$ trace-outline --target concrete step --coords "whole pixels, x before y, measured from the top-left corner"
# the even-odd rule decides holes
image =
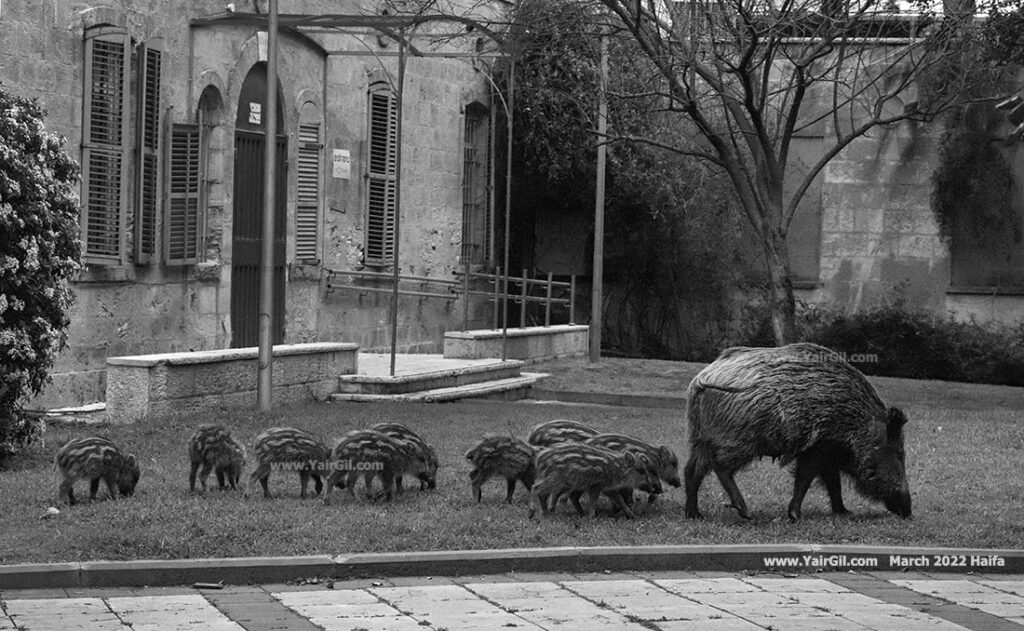
[[[461,386],[517,377],[525,362],[517,360],[502,361],[497,359],[459,360],[446,359],[435,356],[404,356],[403,361],[407,364],[403,371],[391,376],[384,365],[374,365],[357,374],[344,375],[339,378],[338,393],[345,394],[380,395],[394,395]],[[365,357],[360,355],[360,370],[364,368],[363,364],[370,361],[381,364],[387,360],[386,356]]]
[[[379,401],[403,401],[436,402],[451,401],[468,398],[503,395],[507,398],[525,398],[529,387],[548,375],[544,373],[522,373],[516,376],[494,379],[487,381],[410,392],[386,394],[374,393],[336,393],[329,398],[336,401],[372,402]]]

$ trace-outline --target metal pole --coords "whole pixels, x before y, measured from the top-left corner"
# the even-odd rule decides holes
[[[553,273],[549,271],[547,277],[545,308],[545,327],[550,326],[551,305],[552,291],[552,285]]]
[[[269,0],[266,109],[264,113],[265,125],[264,169],[260,273],[260,292],[258,322],[258,381],[257,388],[258,410],[265,413],[272,408],[273,378],[272,374],[274,325],[272,316],[275,304],[274,287],[274,271],[276,184],[277,88],[278,0]]]
[[[507,151],[505,203],[504,261],[505,273],[503,303],[502,361],[507,360],[508,298],[508,280],[510,248],[510,225],[512,174],[512,150],[514,113],[513,109],[514,97],[514,60],[510,60],[509,69],[509,92],[507,102]]]
[[[528,290],[527,275],[527,269],[522,269],[521,301],[520,324],[520,328],[525,328],[526,322],[526,317],[527,295]]]
[[[595,215],[591,310],[592,310],[589,341],[589,362],[598,362],[600,358],[602,318],[603,251],[604,227],[606,144],[607,116],[607,99],[606,86],[608,78],[608,49],[607,34],[603,33],[601,39],[600,71],[601,75],[599,95],[597,163],[595,201]]]
[[[393,292],[391,302],[391,340],[390,375],[394,377],[396,368],[397,323],[398,312],[400,272],[399,267],[400,227],[401,206],[400,201],[401,182],[402,128],[402,115],[405,63],[405,30],[400,31],[398,58],[398,83],[395,97],[396,103],[396,125],[395,172],[395,239],[393,251]]]
[[[569,324],[575,324],[574,314],[576,290],[576,283],[575,274],[572,274],[570,281],[570,288],[569,311]]]
[[[470,291],[470,263],[468,257],[464,260],[463,298],[464,302],[463,307],[463,332],[468,330],[469,309]]]
[[[495,272],[494,279],[493,311],[493,328],[497,330],[500,310],[500,303],[499,294],[501,286],[502,272],[502,267],[498,265]]]

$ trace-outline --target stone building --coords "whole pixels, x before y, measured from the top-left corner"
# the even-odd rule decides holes
[[[35,406],[73,405],[103,400],[107,356],[256,346],[260,212],[262,206],[267,44],[264,0],[165,0],[7,0],[0,4],[0,82],[8,92],[39,99],[48,112],[47,126],[66,137],[69,152],[82,164],[82,242],[86,265],[76,281],[69,345],[53,371],[53,382]],[[343,27],[285,24],[279,39],[277,142],[279,160],[275,231],[275,284],[283,294],[274,329],[276,342],[353,341],[366,351],[390,345],[389,296],[371,276],[330,278],[330,271],[387,272],[398,245],[402,274],[450,281],[466,256],[476,265],[490,263],[493,219],[488,172],[493,85],[487,77],[495,59],[460,53],[457,42],[433,49],[429,25],[408,36],[424,55],[409,56],[402,93],[401,228],[396,242],[395,190],[398,116],[396,90],[399,44],[364,23]],[[463,310],[455,298],[402,296],[398,312],[399,350],[440,351],[444,330],[462,325]],[[332,0],[280,0],[281,15],[382,15],[379,4]]]

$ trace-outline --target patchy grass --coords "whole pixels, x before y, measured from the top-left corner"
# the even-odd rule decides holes
[[[570,507],[561,507],[556,515],[528,521],[526,494],[518,487],[513,505],[504,505],[504,483],[497,479],[485,485],[483,503],[472,501],[464,452],[486,432],[509,432],[523,437],[535,422],[569,417],[673,447],[685,463],[685,425],[681,411],[477,401],[443,404],[312,404],[281,409],[265,417],[238,412],[158,419],[132,426],[51,428],[44,446],[17,458],[10,470],[0,473],[0,492],[6,508],[0,516],[0,563],[148,558],[174,558],[583,545],[627,545],[803,542],[1018,548],[1024,539],[1024,478],[1018,473],[1024,457],[1023,389],[876,379],[887,402],[902,405],[911,421],[907,428],[908,467],[916,519],[904,522],[858,496],[848,485],[844,490],[852,516],[832,518],[823,489],[813,488],[804,502],[804,519],[796,525],[783,520],[789,497],[791,476],[768,461],[758,462],[737,477],[755,518],[745,523],[724,507],[725,495],[712,475],[702,489],[703,522],[684,519],[682,489],[668,489],[665,498],[634,520],[577,518]],[[274,473],[271,477],[272,500],[213,490],[202,496],[188,493],[187,441],[194,427],[211,421],[225,424],[248,445],[266,427],[291,423],[333,440],[349,430],[385,421],[409,424],[437,447],[442,466],[437,491],[411,492],[389,504],[350,499],[345,492],[328,508],[317,499],[300,500],[297,474]],[[139,457],[144,473],[134,498],[63,507],[58,517],[40,519],[57,494],[51,456],[67,439],[103,432]],[[586,372],[588,387],[605,388],[630,372],[615,369],[616,359]],[[671,382],[678,393],[684,391],[691,365],[669,367],[682,372],[671,377],[656,362],[651,365],[658,376],[645,383]],[[566,376],[587,365],[575,359],[559,372],[568,389],[582,389],[583,378],[573,381]],[[657,395],[663,384],[638,391]],[[82,482],[76,495],[88,496]],[[643,381],[639,370],[628,379]]]
[[[538,384],[539,388],[554,390],[675,397],[683,397],[690,381],[706,364],[660,360],[606,358],[593,364],[583,359],[565,358],[534,364],[527,370],[545,373],[549,375]]]

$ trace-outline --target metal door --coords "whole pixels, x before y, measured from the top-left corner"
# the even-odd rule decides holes
[[[258,324],[260,293],[260,271],[263,195],[264,133],[237,130],[235,137],[231,302],[232,347],[250,347],[258,345]],[[285,271],[287,155],[286,137],[279,136],[277,142],[277,156],[273,275],[276,298],[272,315],[271,327],[273,344],[281,344],[284,339]]]

